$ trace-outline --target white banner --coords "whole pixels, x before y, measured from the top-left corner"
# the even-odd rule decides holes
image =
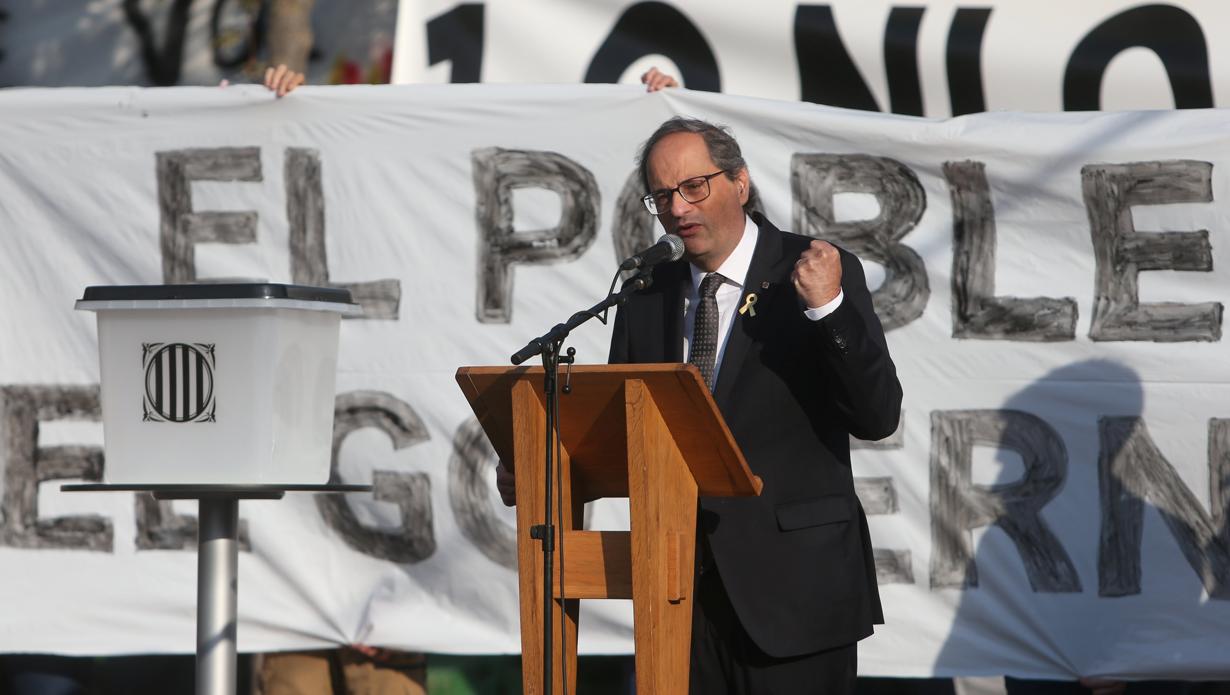
[[[1220,302],[1227,294],[1228,117],[1219,111],[977,116],[935,121],[676,90],[648,96],[629,86],[309,87],[279,101],[258,88],[31,90],[0,92],[0,491],[0,650],[86,654],[192,650],[195,582],[193,503],[159,503],[128,493],[63,493],[60,483],[98,477],[101,465],[94,316],[71,308],[85,286],[243,277],[352,287],[368,315],[342,324],[335,437],[340,480],[375,484],[375,494],[242,502],[247,548],[240,558],[240,646],[248,651],[358,642],[434,652],[515,652],[519,647],[512,516],[495,498],[491,455],[453,378],[459,365],[502,364],[526,341],[601,297],[619,258],[656,236],[634,177],[634,151],[659,122],[678,113],[729,124],[743,146],[767,216],[783,228],[823,236],[856,251],[865,260],[905,393],[903,424],[893,440],[853,452],[860,493],[869,514],[888,622],[859,650],[862,672],[881,675],[974,674],[1226,677],[1230,627],[1230,546],[1225,513],[1230,482],[1230,371]],[[632,618],[625,602],[584,603],[582,651],[629,650]],[[593,321],[571,337],[581,362],[604,362],[610,330]],[[593,511],[593,528],[620,528],[627,510],[612,502]]]
[[[895,2],[861,0],[736,2],[731,0],[484,0],[401,0],[392,70],[394,83],[453,82],[634,82],[651,64],[673,73],[689,88],[938,118],[995,109],[1036,111],[1201,108],[1225,104],[1230,95],[1230,45],[1217,39],[1230,21],[1230,5],[1212,0],[1175,0],[1164,3],[1126,3],[1121,0],[984,0],[973,4],[947,0]]]

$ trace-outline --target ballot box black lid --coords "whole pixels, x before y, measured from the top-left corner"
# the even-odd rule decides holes
[[[81,302],[130,301],[251,299],[275,299],[354,304],[349,289],[259,282],[249,283],[208,283],[145,285],[112,285],[88,286],[84,292]]]

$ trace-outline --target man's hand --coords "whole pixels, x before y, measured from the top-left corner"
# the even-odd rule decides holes
[[[839,251],[829,243],[819,240],[813,240],[809,248],[802,253],[793,270],[791,280],[807,308],[818,308],[836,298],[841,290],[841,262]]]
[[[397,653],[393,650],[361,644],[350,644],[349,648],[374,661],[387,661]]]
[[[276,94],[276,97],[280,98],[288,94],[303,83],[305,78],[303,74],[290,69],[283,63],[275,67],[270,67],[266,69],[264,77],[264,85]]]
[[[496,485],[502,501],[507,507],[515,506],[516,502],[515,477],[510,468],[505,466],[504,462],[500,461],[496,468]]]
[[[1079,683],[1084,687],[1089,688],[1094,695],[1122,695],[1126,690],[1126,682],[1101,678],[1080,678]]]
[[[647,86],[647,91],[652,93],[665,88],[672,88],[680,86],[675,77],[662,72],[655,67],[652,67],[641,76],[641,82]]]

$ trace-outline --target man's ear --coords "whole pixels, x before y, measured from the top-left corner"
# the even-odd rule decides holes
[[[739,199],[740,205],[746,205],[750,195],[750,180],[746,166],[738,171],[735,178]]]

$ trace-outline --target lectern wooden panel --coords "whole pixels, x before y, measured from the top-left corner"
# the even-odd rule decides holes
[[[633,604],[638,693],[673,695],[687,690],[698,496],[759,495],[762,482],[752,474],[696,369],[686,364],[573,366],[569,378],[572,393],[560,395],[559,437],[561,486],[553,490],[553,503],[562,516],[563,562],[556,562],[555,595],[568,634],[565,640],[555,619],[553,643],[563,646],[564,658],[554,660],[553,692],[561,692],[566,667],[570,692],[574,692],[578,598],[632,598]],[[540,693],[542,684],[544,582],[539,541],[530,538],[530,527],[542,523],[545,506],[544,455],[547,445],[542,368],[466,367],[458,370],[457,380],[502,461],[514,463],[518,504],[517,519],[524,693]],[[630,497],[630,532],[581,530],[582,504],[598,497]]]

